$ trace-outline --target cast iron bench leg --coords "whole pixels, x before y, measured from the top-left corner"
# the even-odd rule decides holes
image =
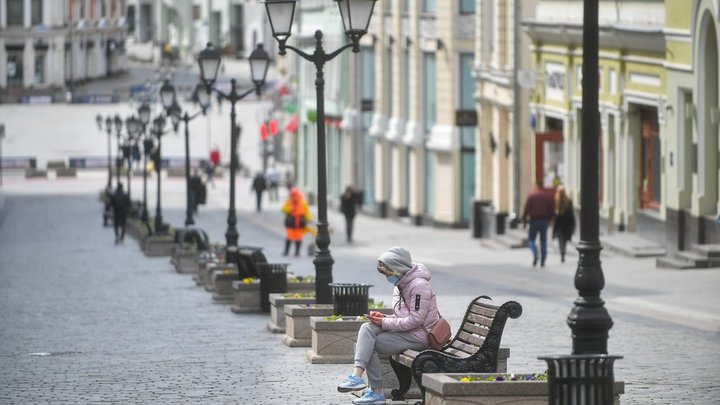
[[[390,358],[390,364],[396,375],[399,383],[399,388],[391,390],[393,401],[405,400],[405,395],[408,391],[410,387],[412,381],[412,377],[411,370],[403,365],[397,362]]]

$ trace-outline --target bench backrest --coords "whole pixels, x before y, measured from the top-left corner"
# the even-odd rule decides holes
[[[522,306],[514,301],[509,301],[499,305],[487,296],[479,296],[470,303],[463,319],[461,326],[450,343],[442,351],[460,357],[472,356],[479,352],[484,353],[492,352],[497,353],[505,324],[508,317],[515,319],[522,315]]]

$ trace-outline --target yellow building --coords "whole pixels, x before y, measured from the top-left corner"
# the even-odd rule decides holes
[[[600,42],[599,72],[601,128],[599,149],[600,157],[600,215],[607,225],[606,231],[620,230],[639,231],[661,242],[662,215],[667,196],[663,180],[665,147],[659,129],[666,124],[665,11],[665,1],[623,2],[600,0],[599,5]],[[565,184],[577,205],[581,191],[580,164],[582,85],[582,1],[540,0],[537,6],[536,17],[525,21],[524,28],[534,42],[531,49],[534,68],[541,80],[535,89],[530,106],[535,124],[535,177],[549,187],[558,182]]]

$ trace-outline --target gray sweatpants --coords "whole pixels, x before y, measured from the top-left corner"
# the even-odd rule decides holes
[[[417,341],[414,337],[407,332],[391,331],[383,331],[381,327],[368,322],[362,325],[359,331],[355,349],[355,353],[354,366],[363,368],[366,371],[369,385],[373,389],[378,388],[382,388],[382,375],[380,367],[379,354],[398,354],[408,349],[415,350],[424,350],[425,346]]]

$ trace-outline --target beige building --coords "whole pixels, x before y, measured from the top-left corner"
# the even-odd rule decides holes
[[[474,74],[476,81],[476,94],[478,126],[476,134],[476,177],[473,226],[475,236],[486,236],[503,232],[508,219],[521,214],[524,198],[532,187],[534,137],[529,118],[529,97],[537,76],[531,68],[529,51],[530,41],[519,27],[520,20],[534,17],[536,1],[504,0],[482,0],[477,2],[476,33]],[[516,46],[521,52],[515,55]]]
[[[126,0],[71,0],[67,1],[45,0],[0,0],[0,91],[11,100],[15,97],[27,94],[50,94],[53,89],[71,88],[74,83],[105,76],[126,70],[125,44],[127,35],[126,12]]]

